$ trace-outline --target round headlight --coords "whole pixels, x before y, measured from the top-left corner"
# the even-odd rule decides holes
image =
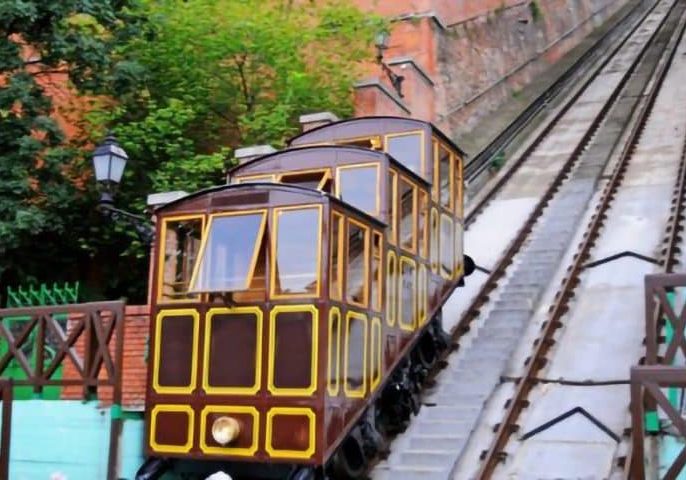
[[[213,422],[211,432],[213,439],[219,444],[223,446],[228,444],[237,439],[240,433],[240,424],[235,418],[224,416],[218,418]]]

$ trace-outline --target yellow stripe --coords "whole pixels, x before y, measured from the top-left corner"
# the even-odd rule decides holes
[[[240,456],[253,456],[258,449],[259,423],[259,412],[254,407],[244,406],[206,406],[201,412],[200,435],[200,447],[203,453]],[[206,436],[208,415],[212,413],[230,413],[248,414],[252,416],[252,444],[248,447],[220,447],[207,445],[205,440]]]
[[[346,316],[345,329],[344,374],[344,387],[345,395],[350,398],[364,398],[366,392],[367,378],[367,360],[368,336],[367,332],[368,328],[368,320],[366,315],[364,314],[352,311],[348,311]],[[363,337],[364,338],[362,348],[363,356],[362,363],[363,367],[362,384],[360,388],[352,391],[348,386],[348,374],[350,343],[349,333],[350,331],[350,319],[353,318],[364,322]]]

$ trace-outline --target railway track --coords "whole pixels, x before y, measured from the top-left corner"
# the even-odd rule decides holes
[[[396,440],[389,460],[378,465],[371,474],[373,478],[439,479],[449,478],[464,450],[470,432],[480,417],[484,404],[499,381],[500,375],[549,280],[552,276],[595,189],[596,183],[636,104],[655,64],[653,57],[666,33],[684,8],[677,2],[658,1],[614,52],[582,87],[515,164],[515,168],[495,185],[493,194],[484,197],[468,218],[469,225],[475,225],[477,217],[519,177],[527,177],[526,166],[538,155],[538,168],[544,165],[543,185],[535,185],[539,200],[528,207],[522,227],[514,237],[504,239],[507,245],[469,307],[452,329],[453,339],[460,342],[469,330],[476,330],[474,322],[496,288],[499,292],[499,301],[492,304],[469,348],[461,348],[447,359],[448,367],[435,377],[437,385],[425,398],[425,405],[406,433]],[[550,153],[541,155],[540,148],[546,145],[549,151],[560,150],[560,142],[565,143],[566,153],[552,162]],[[599,87],[599,77],[603,83],[615,84],[610,93]],[[498,444],[491,455],[497,460],[502,447]],[[512,430],[503,422],[503,430],[509,434]]]
[[[497,426],[495,436],[487,452],[485,452],[483,465],[478,478],[491,478],[499,462],[505,457],[504,450],[510,436],[517,431],[517,422],[524,408],[528,406],[528,396],[537,383],[537,375],[546,366],[548,354],[555,344],[555,334],[562,325],[563,318],[570,308],[570,303],[580,282],[580,277],[590,259],[600,233],[606,222],[611,207],[621,185],[635,149],[655,104],[657,97],[676,52],[678,42],[682,37],[686,26],[685,5],[677,5],[671,18],[672,22],[677,24],[676,29],[665,29],[661,40],[653,44],[653,51],[646,56],[657,55],[665,47],[667,52],[663,58],[664,62],[659,65],[642,105],[638,105],[639,110],[633,123],[628,137],[611,177],[605,188],[594,214],[584,234],[583,239],[562,283],[539,338],[535,341],[533,354],[527,360],[523,374],[517,382],[514,395],[506,405],[506,411],[503,421]],[[682,163],[679,183],[675,189],[675,207],[678,211],[672,217],[662,263],[669,269],[675,262],[676,243],[678,227],[674,222],[678,220],[683,209],[684,181],[684,168]]]

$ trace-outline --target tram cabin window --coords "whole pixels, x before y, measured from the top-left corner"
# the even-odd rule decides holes
[[[399,182],[399,188],[398,193],[400,206],[399,208],[400,214],[399,221],[400,243],[401,247],[411,252],[416,252],[417,235],[416,234],[417,208],[417,187],[401,176]]]
[[[164,239],[162,265],[161,263],[162,277],[159,294],[160,301],[179,300],[190,298],[187,292],[191,278],[193,267],[197,259],[201,243],[202,227],[203,221],[200,217],[175,220],[171,219],[164,222],[162,238]]]
[[[282,296],[297,296],[301,295],[316,296],[319,292],[319,256],[320,244],[319,240],[321,208],[316,206],[296,209],[276,209],[275,214],[275,250],[272,255],[272,271],[273,283],[272,294]]]
[[[348,223],[347,248],[347,293],[346,297],[349,302],[363,307],[367,306],[369,286],[368,272],[369,260],[369,228],[349,218]]]
[[[338,168],[337,189],[337,194],[340,199],[349,204],[373,216],[379,215],[379,164],[368,164],[364,165],[347,166]]]
[[[424,147],[421,132],[389,135],[386,137],[387,153],[418,175],[425,175],[426,173],[422,160]]]
[[[280,179],[281,183],[300,186],[312,189],[321,189],[324,185],[329,177],[328,171],[324,170],[320,170],[318,171],[300,172],[285,174],[282,175]]]
[[[200,255],[199,263],[189,289],[194,292],[226,292],[247,290],[250,286],[265,229],[266,219],[266,211],[225,215],[211,217],[208,233]],[[235,234],[241,232],[240,236]]]
[[[438,177],[436,183],[439,187],[440,195],[440,202],[444,209],[452,210],[453,200],[453,156],[447,148],[441,144],[439,144],[438,155]]]

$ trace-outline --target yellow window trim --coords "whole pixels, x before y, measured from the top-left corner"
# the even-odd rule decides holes
[[[374,167],[376,171],[375,201],[375,208],[373,212],[364,212],[372,216],[379,216],[381,203],[380,200],[380,164],[377,162],[367,162],[363,163],[353,164],[340,166],[336,168],[336,176],[334,188],[335,196],[340,199],[341,198],[340,181],[340,175],[342,170],[350,170]]]
[[[370,286],[369,282],[370,256],[370,227],[348,216],[346,227],[346,238],[345,247],[346,264],[345,262],[346,279],[345,300],[350,304],[362,308],[366,308],[369,304],[369,290]],[[349,268],[350,267],[349,258],[349,231],[351,222],[352,223],[359,227],[365,232],[364,255],[364,268],[363,301],[360,303],[348,298],[348,293],[347,289]]]
[[[319,323],[319,310],[313,305],[280,305],[273,307],[270,313],[269,332],[268,379],[268,388],[270,393],[275,396],[310,396],[317,391],[317,386],[318,347],[319,343],[318,329]],[[312,345],[310,375],[310,385],[305,388],[282,388],[274,386],[274,376],[276,337],[276,318],[278,314],[283,312],[311,313],[312,329]]]
[[[411,131],[389,134],[385,135],[384,140],[384,150],[387,154],[389,151],[388,147],[389,143],[389,139],[394,138],[419,134],[420,136],[421,153],[420,156],[420,172],[419,176],[424,178],[428,178],[428,172],[427,163],[425,157],[425,134],[424,130],[415,130]],[[406,166],[408,169],[410,168]]]
[[[430,212],[429,214],[430,207],[429,203],[430,199],[429,193],[427,191],[420,188],[418,192],[418,200],[417,198],[418,206],[417,231],[419,236],[419,223],[422,213],[422,203],[420,200],[423,196],[426,201],[424,210],[425,214],[424,221],[424,228],[422,234],[422,238],[418,240],[421,242],[419,254],[422,258],[429,258],[429,244],[428,244],[430,225]]]
[[[373,392],[380,383],[382,375],[382,334],[381,321],[379,317],[372,317],[371,332],[371,366],[370,371],[371,381],[370,392]],[[376,365],[376,375],[374,368]]]
[[[293,206],[274,208],[273,215],[273,231],[271,235],[270,276],[270,295],[272,299],[284,299],[297,298],[301,299],[310,298],[319,298],[321,289],[321,254],[322,232],[322,218],[323,206],[320,204],[314,205],[310,204]],[[316,209],[318,213],[317,241],[316,282],[315,293],[307,293],[279,294],[275,293],[276,285],[276,262],[277,250],[278,228],[278,214],[281,212],[298,210],[302,211]]]
[[[395,325],[397,309],[397,302],[398,298],[397,294],[398,276],[398,271],[397,258],[396,254],[393,250],[389,250],[387,254],[387,266],[386,301],[386,322],[389,327],[393,327]],[[393,294],[393,298],[388,294],[392,292]],[[393,267],[391,271],[391,266]]]
[[[443,258],[442,254],[443,242],[439,240],[439,249],[438,264],[439,270],[441,277],[447,280],[452,280],[455,260],[455,255],[454,248],[455,244],[454,233],[454,221],[452,216],[441,212],[440,218],[439,229],[439,239],[443,238],[442,237],[443,228],[442,228],[444,219],[450,222],[450,231],[453,236],[453,240],[449,246],[453,249],[453,254],[452,256],[453,260],[451,270],[448,274],[444,271],[442,259]]]
[[[302,175],[314,173],[324,173],[323,177],[317,187],[318,191],[322,189],[326,182],[332,178],[331,169],[327,167],[322,167],[322,168],[299,170],[297,171],[289,171],[285,173],[280,174],[276,174],[278,183],[283,183],[283,177]]]
[[[270,183],[275,183],[276,178],[276,174],[259,174],[255,175],[248,175],[237,177],[235,179],[235,184],[239,184],[243,183],[247,181],[251,181],[263,179]]]
[[[328,336],[328,379],[327,390],[330,397],[337,397],[340,390],[340,367],[341,325],[342,321],[340,308],[336,307],[332,307],[329,313]],[[334,316],[338,319],[336,332],[333,331]],[[335,339],[336,358],[332,359],[334,340]]]
[[[462,246],[464,241],[463,236],[463,224],[460,220],[455,220],[454,225],[454,260],[455,265],[454,278],[459,279],[463,274],[464,267],[463,262],[463,256],[464,254]],[[460,240],[458,247],[458,239]]]
[[[189,214],[176,216],[164,217],[162,223],[160,241],[158,245],[158,260],[156,292],[157,302],[166,304],[170,303],[186,303],[200,300],[200,294],[190,294],[188,299],[162,299],[162,292],[164,280],[164,269],[166,246],[167,223],[188,220],[201,220],[201,249],[205,231],[205,214]],[[192,278],[192,274],[195,270],[195,264],[188,284],[190,288]],[[195,262],[197,264],[200,257],[198,257]]]
[[[402,245],[398,245],[404,250],[417,255],[418,237],[418,196],[419,190],[417,184],[410,179],[403,175],[400,175],[400,180],[405,182],[410,185],[413,197],[412,212],[412,247],[409,249]],[[398,211],[401,211],[401,205],[398,205]],[[400,225],[398,229],[400,230]]]
[[[364,398],[365,396],[367,384],[367,360],[368,338],[368,317],[364,314],[352,311],[348,311],[346,316],[345,327],[345,340],[344,363],[344,391],[347,398]],[[348,376],[349,356],[350,340],[349,335],[351,318],[352,318],[364,321],[363,359],[362,363],[363,367],[362,384],[360,388],[355,390],[348,389]]]
[[[330,259],[330,273],[329,286],[331,286],[334,280],[337,280],[337,292],[330,288],[330,297],[335,300],[341,301],[343,297],[343,281],[345,253],[344,251],[345,243],[345,227],[346,227],[344,215],[336,211],[332,211],[331,232],[331,238],[333,238],[333,233],[334,223],[338,222],[338,236],[337,243],[338,247],[337,270],[338,278],[334,279],[332,275],[333,273],[333,252],[329,253]],[[330,242],[330,247],[334,242]]]
[[[151,422],[149,434],[149,443],[153,451],[160,453],[187,453],[191,450],[193,441],[194,421],[194,412],[191,406],[187,405],[169,404],[171,405],[155,405],[151,412]],[[183,445],[174,445],[160,444],[156,442],[155,437],[157,429],[157,415],[160,413],[186,413],[189,419],[188,421],[187,442]]]
[[[412,322],[410,325],[403,323],[403,298],[402,296],[403,288],[398,288],[398,302],[397,300],[398,308],[398,323],[401,330],[410,331],[414,331],[416,324],[417,300],[417,265],[415,260],[404,256],[400,257],[398,272],[398,278],[403,279],[403,265],[406,264],[412,266],[414,272],[413,279],[413,285],[410,293],[412,297]],[[400,280],[399,284],[404,283]]]
[[[452,149],[442,141],[434,140],[434,164],[433,189],[435,194],[434,201],[442,208],[451,212],[453,212],[453,208],[455,203],[455,187],[454,183],[455,179],[455,165],[456,155]],[[449,198],[449,204],[447,208],[444,204],[443,205],[440,184],[440,158],[439,153],[441,145],[449,154]]]
[[[203,453],[210,454],[240,456],[249,457],[254,455],[258,448],[259,422],[259,412],[253,407],[243,406],[208,405],[201,411],[200,432],[200,448]],[[248,414],[252,416],[252,444],[248,447],[219,447],[206,444],[207,418],[210,413],[243,414]]]
[[[262,365],[262,347],[263,315],[262,311],[259,307],[251,306],[244,307],[218,308],[209,309],[206,315],[204,346],[204,363],[202,383],[204,391],[210,394],[251,395],[257,393],[260,389],[260,384]],[[210,354],[211,338],[211,325],[214,316],[222,314],[241,314],[243,313],[254,314],[256,318],[256,326],[257,330],[256,337],[257,341],[255,363],[255,377],[253,386],[248,387],[214,387],[209,384]]]
[[[247,210],[232,212],[217,213],[209,215],[209,221],[203,233],[201,245],[198,256],[189,285],[189,288],[195,285],[199,271],[201,260],[204,260],[204,256],[212,225],[215,218],[243,216],[258,214],[262,215],[256,238],[256,243],[252,253],[252,257],[243,290],[247,290],[252,280],[266,226],[267,214],[267,209],[255,209],[253,210]]]
[[[156,318],[154,346],[153,371],[153,387],[156,393],[167,394],[189,394],[194,391],[197,381],[198,344],[199,324],[199,314],[197,310],[193,309],[169,309],[160,311]],[[167,317],[177,317],[180,316],[191,316],[193,321],[193,331],[191,361],[191,375],[190,384],[186,386],[161,386],[159,382],[159,367],[160,361],[162,320]]]
[[[463,219],[464,213],[464,173],[463,158],[459,155],[455,155],[455,174],[457,185],[456,184],[457,193],[455,201],[456,201],[456,204],[454,212],[458,218]]]
[[[316,416],[313,410],[309,408],[293,407],[273,407],[267,413],[266,420],[265,451],[273,458],[285,458],[308,459],[312,457],[315,452],[316,446]],[[309,435],[308,448],[305,450],[287,450],[275,449],[273,446],[273,420],[275,416],[306,416],[309,421],[308,437]]]
[[[371,299],[370,309],[376,312],[380,312],[383,308],[384,269],[383,258],[383,234],[372,230],[372,253],[371,251],[372,258],[378,259],[378,269],[376,281],[377,283],[376,299],[377,305],[373,304],[375,303],[374,299]],[[379,238],[379,247],[377,252],[374,247],[376,238]],[[374,307],[378,306],[378,308]]]
[[[429,226],[431,238],[429,249],[429,253],[431,270],[434,274],[438,274],[440,266],[440,220],[437,208],[432,206],[430,213]]]
[[[381,136],[379,135],[375,135],[373,136],[364,136],[340,139],[329,141],[295,145],[293,146],[297,148],[301,148],[315,146],[338,145],[345,145],[349,144],[353,142],[358,142],[366,140],[369,140],[372,145],[372,149],[376,150],[380,149],[382,145]]]
[[[439,142],[434,136],[432,139],[432,151],[433,157],[432,161],[433,165],[433,174],[431,179],[432,183],[432,188],[431,197],[434,203],[439,204],[440,202],[440,186],[438,182],[439,172],[438,166],[439,164],[438,153],[439,155]]]
[[[389,177],[391,181],[391,202],[389,215],[390,225],[389,243],[393,245],[397,245],[398,231],[397,221],[398,187],[398,173],[391,169],[389,172]]]
[[[417,316],[420,326],[424,324],[427,320],[428,308],[427,302],[428,280],[427,268],[425,264],[420,263],[418,273],[418,301],[417,310],[418,308]]]

